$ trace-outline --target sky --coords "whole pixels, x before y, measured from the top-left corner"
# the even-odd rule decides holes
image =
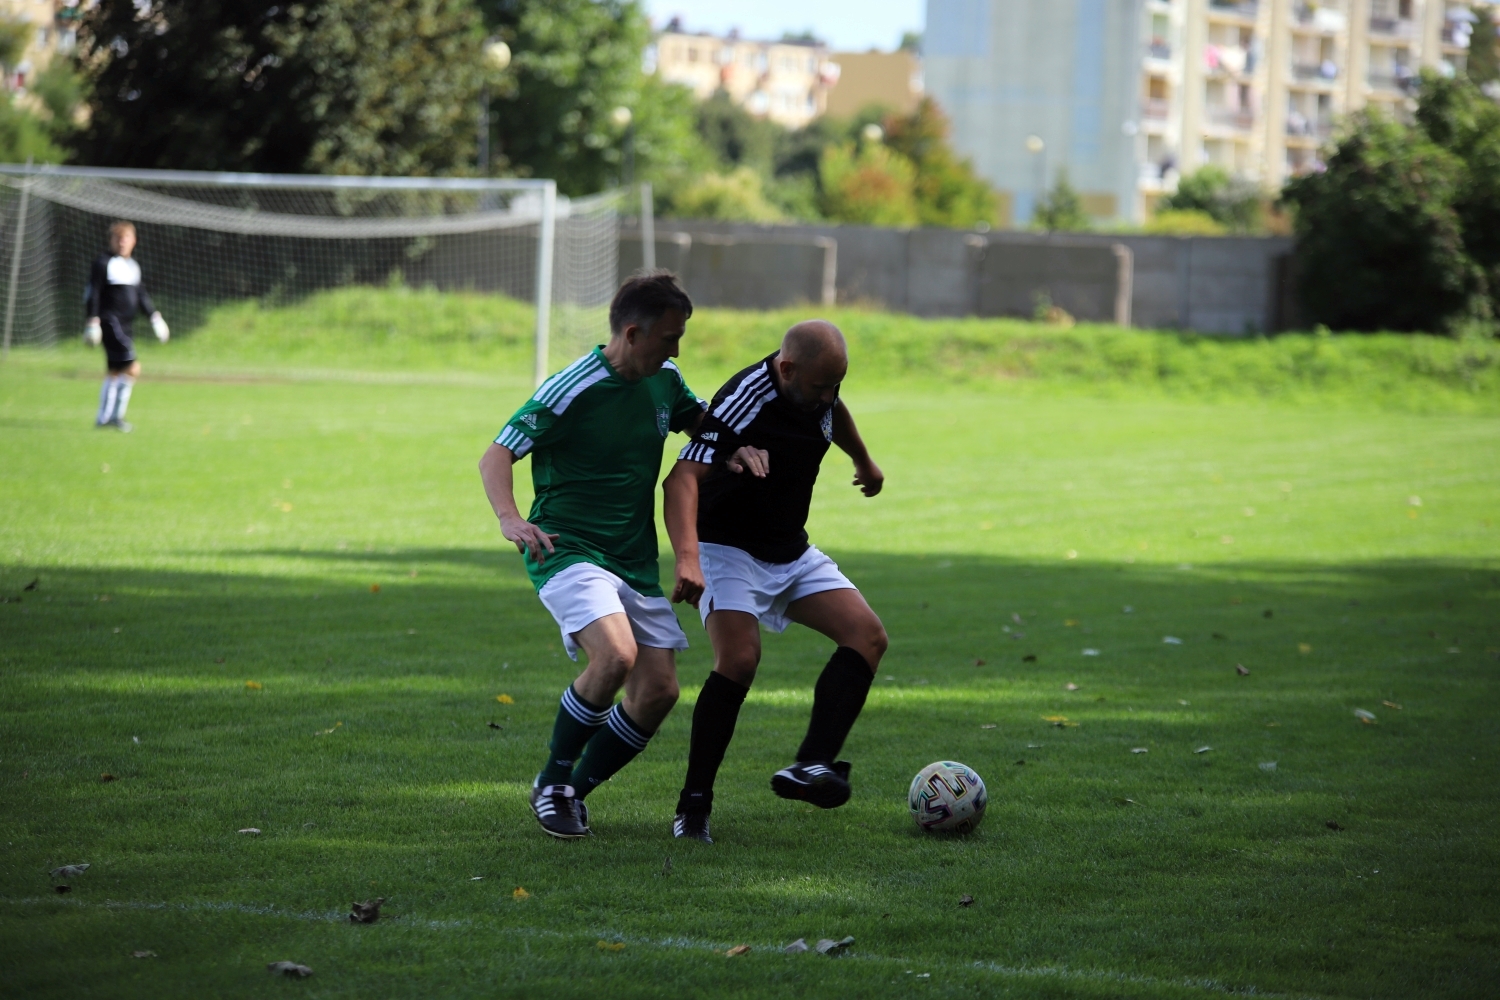
[[[645,7],[655,27],[661,28],[673,15],[682,17],[685,30],[722,34],[737,26],[745,37],[774,39],[789,31],[796,33],[811,29],[815,35],[828,41],[836,51],[863,51],[873,47],[888,51],[896,48],[904,31],[921,31],[925,16],[925,0],[645,0]]]

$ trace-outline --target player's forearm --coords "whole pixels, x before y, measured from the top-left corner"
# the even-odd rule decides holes
[[[514,485],[513,464],[517,460],[509,448],[493,443],[482,456],[479,467],[485,492],[495,514],[503,525],[507,519],[522,519],[514,498]]]
[[[663,517],[675,557],[680,561],[686,559],[697,560],[699,553],[699,545],[696,527],[698,500],[698,478],[693,469],[684,467],[700,463],[679,462],[663,483]]]
[[[869,453],[859,434],[853,419],[846,405],[840,400],[833,408],[832,442],[857,463],[872,461]]]

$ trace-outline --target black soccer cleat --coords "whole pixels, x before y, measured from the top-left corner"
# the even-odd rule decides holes
[[[684,838],[697,840],[707,844],[714,844],[709,829],[709,813],[680,813],[675,816],[673,827],[673,836],[680,839]]]
[[[830,764],[819,762],[798,762],[775,773],[771,780],[772,790],[781,798],[805,801],[824,809],[835,808],[846,803],[851,795],[851,788],[847,778],[850,767],[847,761]]]
[[[530,804],[534,815],[546,833],[558,839],[579,839],[589,835],[586,806],[575,797],[575,789],[570,785],[532,786]]]

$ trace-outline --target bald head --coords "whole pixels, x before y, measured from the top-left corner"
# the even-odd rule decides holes
[[[827,321],[814,319],[802,322],[791,327],[784,336],[781,346],[781,356],[795,364],[806,365],[824,361],[824,354],[832,355],[827,360],[846,368],[848,359],[845,339],[837,327]]]
[[[792,326],[784,336],[774,370],[779,389],[799,408],[811,410],[834,401],[848,368],[847,346],[843,336],[836,326],[824,320],[809,320]]]

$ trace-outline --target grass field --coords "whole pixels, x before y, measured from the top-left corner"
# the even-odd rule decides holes
[[[96,355],[20,352],[0,369],[0,859],[0,993],[22,996],[837,996],[1200,997],[1231,993],[1332,997],[1492,997],[1500,967],[1500,424],[1482,365],[1477,389],[1381,371],[1269,400],[1180,379],[1167,392],[1107,373],[1088,379],[898,379],[900,356],[868,348],[845,393],[890,483],[880,498],[861,499],[831,456],[809,527],[885,618],[892,648],[849,746],[856,797],[825,813],[774,799],[766,781],[796,747],[828,644],[800,628],[772,638],[721,778],[712,847],[670,840],[694,695],[711,662],[701,626],[684,608],[683,700],[645,755],[590,799],[595,837],[568,845],[541,836],[524,803],[572,664],[482,499],[474,463],[525,392],[523,361],[415,345],[399,363],[375,348],[341,358],[265,342],[259,354],[224,333],[149,351],[128,436],[93,431]],[[905,786],[922,764],[961,759],[985,776],[993,799],[983,828],[963,841],[920,836],[905,813]],[[697,391],[758,354],[780,319],[706,312],[692,324],[682,364]],[[855,937],[846,957],[781,953],[789,940]],[[349,901],[385,897],[379,924],[350,925]],[[286,959],[313,967],[312,979],[271,981],[264,963]],[[81,861],[92,866],[58,895],[47,871]],[[1323,350],[1368,358],[1336,337]]]

